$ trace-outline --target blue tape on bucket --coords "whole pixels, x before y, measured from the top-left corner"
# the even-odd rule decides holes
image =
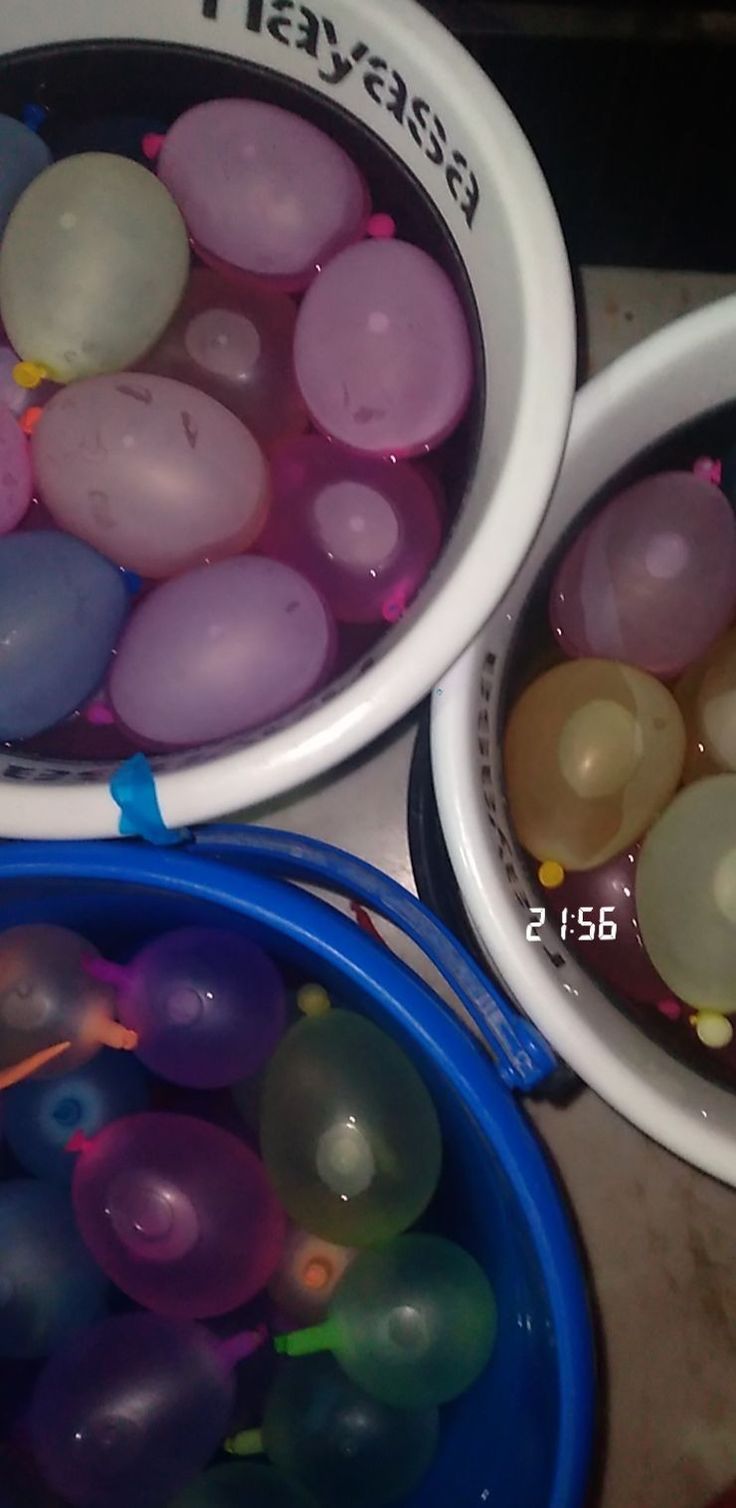
[[[137,753],[122,764],[114,773],[109,783],[111,795],[122,811],[118,827],[121,836],[142,838],[158,846],[170,846],[188,841],[191,835],[187,829],[169,829],[164,822],[159,805],[154,775],[148,760],[143,754]]]

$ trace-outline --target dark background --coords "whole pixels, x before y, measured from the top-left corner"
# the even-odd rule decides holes
[[[559,210],[573,261],[724,271],[736,270],[736,0],[722,0],[715,6],[670,3],[624,4],[597,0],[426,0],[427,6],[463,41],[508,101],[528,135],[545,172]]]

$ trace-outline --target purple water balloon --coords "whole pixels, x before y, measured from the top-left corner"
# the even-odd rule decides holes
[[[283,1032],[287,1018],[284,986],[275,965],[259,946],[238,932],[199,928],[184,928],[166,934],[143,947],[127,967],[94,960],[90,972],[117,987],[119,1019],[138,1034],[138,1055],[150,1070],[173,1083],[202,1089],[226,1087],[257,1072],[270,1055]]]
[[[261,1336],[244,1337],[237,1343],[218,1343],[203,1327],[144,1313],[115,1317],[94,1326],[52,1357],[38,1379],[29,1416],[30,1436],[38,1464],[48,1485],[77,1508],[161,1508],[207,1463],[227,1430],[234,1399],[233,1364],[259,1341]]]
[[[79,1153],[72,1188],[75,1209],[82,1237],[104,1272],[128,1295],[143,1306],[175,1318],[203,1318],[226,1313],[244,1304],[266,1285],[280,1260],[285,1238],[285,1221],[260,1161],[236,1136],[191,1116],[154,1112],[132,1116],[111,1124],[91,1139],[81,1135],[73,1137],[69,1148]]]
[[[6,534],[15,528],[28,509],[32,494],[32,475],[28,443],[13,412],[0,400],[0,535]]]
[[[121,565],[150,578],[166,577],[200,563],[237,554],[253,543],[263,524],[268,503],[269,481],[264,455],[252,434],[234,415],[207,394],[178,381],[148,373],[119,373],[77,382],[59,392],[45,408],[32,436],[33,463],[40,492],[57,523]]]
[[[313,421],[320,430],[359,454],[407,457],[431,450],[454,431],[469,403],[473,377],[473,358],[468,326],[458,297],[445,271],[422,250],[403,241],[370,240],[346,250],[325,269],[306,295],[298,316],[295,343],[296,377]]]
[[[225,271],[242,274],[290,292],[305,288],[325,261],[363,234],[371,211],[368,192],[362,176],[342,148],[326,134],[298,116],[279,107],[255,100],[223,99],[195,106],[177,120],[164,140],[158,163],[159,175],[178,204],[199,253]]]
[[[615,990],[637,1002],[656,1004],[671,996],[671,991],[654,968],[644,947],[638,923],[635,898],[636,871],[640,849],[639,843],[596,869],[567,873],[563,885],[545,892],[548,907],[559,917],[563,908],[568,908],[572,940],[568,945],[582,963],[587,964],[591,971]],[[581,941],[585,919],[577,920],[580,907],[589,907],[588,918],[597,924],[602,906],[611,908],[606,916],[616,927],[616,937],[602,940],[597,935],[589,942]]]
[[[303,433],[308,423],[305,406],[297,388],[293,370],[293,340],[297,309],[289,297],[254,287],[237,289],[209,268],[196,268],[192,273],[184,299],[166,333],[142,364],[142,369],[180,381],[207,393],[242,420],[263,446]]]
[[[119,646],[109,685],[112,707],[123,726],[143,741],[164,746],[195,745],[250,730],[274,720],[306,698],[320,683],[331,665],[334,651],[334,626],[328,609],[313,587],[289,566],[261,557],[243,557],[191,572],[154,590],[136,609]]]
[[[567,655],[622,660],[662,677],[674,677],[705,652],[736,616],[736,520],[730,505],[718,488],[688,473],[670,472],[647,478],[614,497],[580,534],[565,556],[555,578],[550,597],[551,624],[558,643]]]
[[[441,515],[435,490],[416,467],[355,456],[319,437],[310,435],[279,448],[272,460],[273,501],[270,517],[259,546],[264,552],[299,569],[320,591],[340,621],[354,623],[398,620],[426,577],[439,552],[442,536]]]

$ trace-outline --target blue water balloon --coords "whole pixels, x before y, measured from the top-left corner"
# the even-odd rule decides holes
[[[21,739],[36,734],[66,717],[90,696],[102,680],[124,620],[129,599],[120,570],[81,541],[54,531],[12,534],[0,540],[0,739]]]
[[[25,189],[51,162],[51,154],[46,144],[36,133],[23,123],[4,114],[0,114],[0,230],[1,234],[16,203]]]
[[[94,1322],[104,1312],[107,1281],[87,1252],[75,1224],[70,1199],[64,1190],[30,1180],[18,1179],[0,1185],[0,1357],[29,1359],[47,1356],[70,1335]]]
[[[75,1159],[65,1150],[69,1139],[77,1131],[91,1138],[112,1121],[147,1109],[150,1101],[150,1079],[134,1055],[103,1049],[92,1061],[64,1077],[44,1080],[31,1078],[7,1090],[2,1097],[6,1138],[21,1166],[41,1178],[67,1185],[71,1184]]]

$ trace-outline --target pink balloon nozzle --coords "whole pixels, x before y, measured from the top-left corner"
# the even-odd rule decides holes
[[[381,240],[392,239],[396,236],[396,223],[392,216],[385,213],[376,213],[369,219],[367,227],[368,238]]]
[[[143,153],[148,161],[155,161],[158,157],[164,144],[166,138],[164,134],[153,132],[149,132],[143,136],[141,144]]]
[[[692,467],[693,474],[699,479],[717,486],[721,486],[722,478],[722,461],[705,456],[697,458]]]
[[[88,1136],[83,1130],[77,1130],[69,1139],[65,1146],[65,1151],[72,1155],[79,1155],[90,1149],[96,1138]]]
[[[128,978],[129,972],[126,967],[101,958],[88,957],[83,959],[82,966],[86,975],[100,982],[111,985],[117,988],[123,988]]]
[[[238,1364],[254,1355],[265,1343],[268,1338],[268,1329],[262,1324],[252,1330],[239,1333],[227,1339],[216,1342],[216,1351],[219,1358],[228,1371],[234,1369]]]

